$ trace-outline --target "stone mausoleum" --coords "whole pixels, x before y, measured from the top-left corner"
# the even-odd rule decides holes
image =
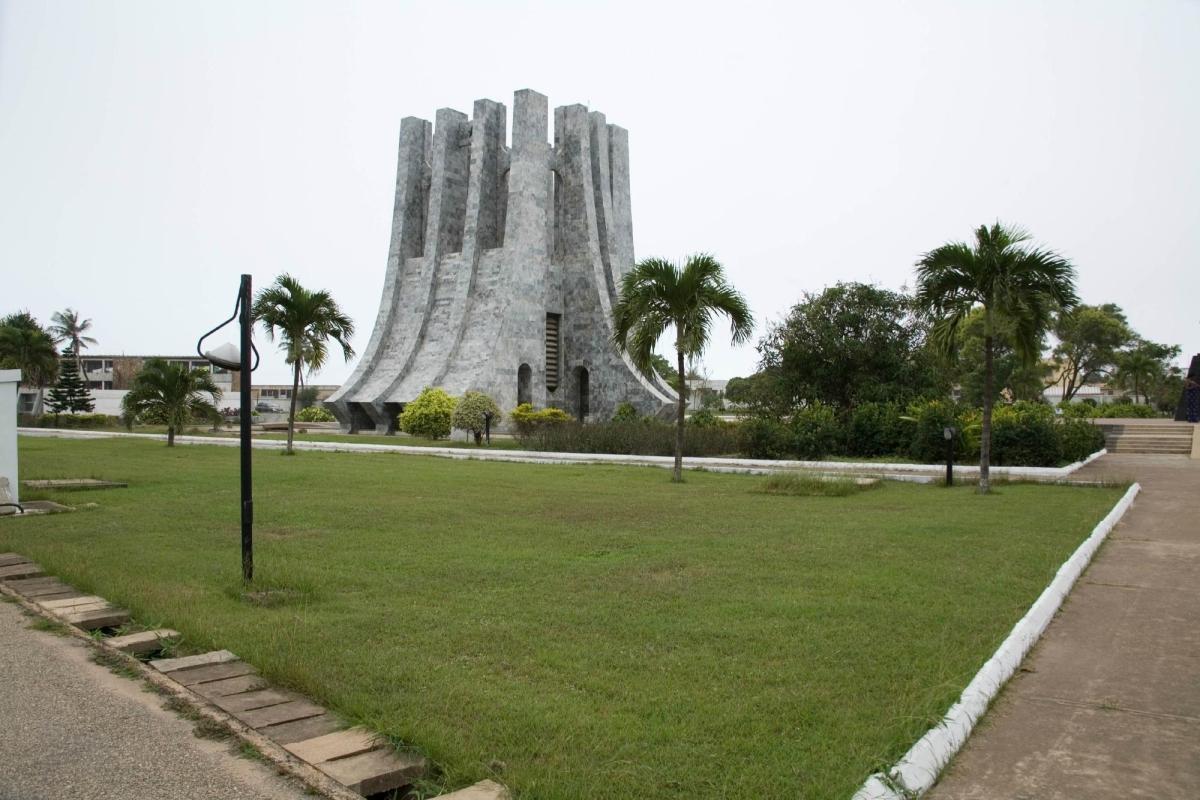
[[[426,387],[439,387],[456,396],[473,389],[490,394],[506,414],[520,403],[559,407],[582,420],[609,419],[618,404],[629,401],[643,414],[658,414],[675,402],[675,392],[656,376],[645,377],[612,344],[612,311],[624,273],[634,264],[627,132],[581,104],[555,108],[552,146],[548,141],[548,98],[529,89],[515,92],[511,144],[506,146],[506,106],[490,100],[476,100],[472,119],[454,109],[439,109],[434,123],[411,117],[402,119],[391,240],[380,306],[371,338],[353,374],[326,402],[346,430],[393,431],[397,414]]]

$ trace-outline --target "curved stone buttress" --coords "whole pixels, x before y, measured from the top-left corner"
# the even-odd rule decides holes
[[[490,394],[507,414],[520,402],[559,407],[582,419],[608,420],[619,403],[630,402],[643,414],[663,414],[675,401],[675,393],[658,378],[645,378],[612,345],[612,314],[621,278],[634,262],[629,184],[628,133],[580,104],[555,109],[554,146],[548,144],[548,99],[528,89],[515,93],[511,149],[506,146],[506,108],[491,100],[476,101],[471,120],[456,110],[439,109],[434,126],[417,118],[402,119],[391,242],[379,311],[369,343],[351,377],[326,402],[346,430],[393,431],[396,414],[426,386],[439,387],[456,396],[473,389]]]

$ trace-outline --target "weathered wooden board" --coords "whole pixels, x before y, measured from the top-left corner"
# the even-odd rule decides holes
[[[174,630],[166,629],[155,630],[138,632],[114,637],[105,640],[106,644],[125,653],[140,654],[155,652],[161,649],[164,643],[178,638],[180,634]]]
[[[337,731],[342,726],[330,713],[262,728],[258,731],[279,743],[284,745],[308,739]]]
[[[364,795],[371,795],[407,785],[425,774],[427,767],[425,758],[409,753],[397,753],[389,746],[346,758],[328,761],[315,766],[323,772],[352,790]]]
[[[377,733],[360,728],[352,728],[285,745],[286,749],[298,757],[312,764],[319,764],[326,761],[347,757],[370,751],[386,744]]]
[[[236,655],[227,650],[219,650],[196,655],[166,659],[153,660],[149,663],[160,672],[167,673],[179,670],[230,662],[238,660]]]
[[[295,693],[268,688],[251,691],[209,698],[212,703],[227,712],[234,713],[253,710],[304,699]]]
[[[485,780],[469,787],[433,798],[432,800],[511,800],[511,796],[505,787],[490,780]]]
[[[236,717],[252,728],[260,728],[324,714],[326,710],[322,707],[305,700],[297,700],[273,706],[235,713]]]
[[[195,684],[189,687],[193,691],[202,696],[210,699],[262,689],[268,686],[267,680],[258,675],[252,673]],[[233,664],[220,666],[224,667],[244,662],[233,662]]]
[[[43,573],[41,566],[31,562],[23,563],[0,567],[0,580],[7,582],[13,579],[41,576]]]
[[[102,628],[117,627],[128,622],[130,618],[128,610],[113,608],[93,610],[61,614],[62,618],[67,622],[87,630],[97,630]]]
[[[169,677],[182,685],[190,687],[199,684],[235,677],[250,675],[255,673],[254,668],[245,662],[239,661],[234,661],[172,672]]]

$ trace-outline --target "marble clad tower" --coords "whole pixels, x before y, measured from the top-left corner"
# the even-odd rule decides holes
[[[490,394],[506,414],[519,403],[560,407],[580,419],[607,420],[620,402],[631,402],[642,414],[659,414],[676,400],[674,391],[658,378],[646,378],[611,345],[612,313],[622,276],[634,263],[627,132],[579,104],[555,108],[553,147],[548,142],[548,98],[529,89],[515,92],[511,147],[506,146],[506,108],[500,102],[477,100],[472,118],[451,109],[438,110],[434,124],[411,116],[402,120],[391,240],[380,306],[371,338],[352,376],[326,402],[346,430],[392,431],[397,413],[427,386],[439,387],[456,396],[473,389]]]

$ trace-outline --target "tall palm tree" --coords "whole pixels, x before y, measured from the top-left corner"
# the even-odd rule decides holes
[[[80,313],[69,307],[63,311],[53,313],[51,319],[52,324],[48,327],[48,332],[58,344],[69,343],[69,347],[74,352],[77,367],[86,385],[88,378],[82,367],[81,352],[86,346],[96,344],[97,340],[84,334],[92,327],[92,319],[80,319]]]
[[[1142,396],[1149,402],[1149,392],[1154,383],[1161,378],[1165,371],[1163,362],[1157,358],[1143,346],[1137,346],[1117,355],[1117,368],[1113,376],[1113,383],[1119,388],[1133,391],[1135,404]]]
[[[298,390],[303,369],[307,366],[310,372],[321,368],[327,359],[327,340],[332,339],[341,347],[344,358],[349,361],[355,354],[349,342],[354,332],[354,322],[342,311],[327,291],[310,291],[288,274],[283,274],[270,286],[259,293],[255,300],[252,311],[254,320],[262,323],[269,339],[274,340],[277,331],[288,363],[292,365],[294,374],[288,422],[287,453],[292,454]]]
[[[13,314],[0,321],[0,368],[20,369],[23,382],[37,387],[38,391],[33,411],[35,415],[41,415],[45,387],[57,378],[59,366],[59,357],[52,339],[29,314]]]
[[[916,302],[934,321],[930,340],[943,354],[954,355],[960,326],[974,307],[982,307],[984,316],[984,381],[979,492],[988,493],[990,486],[989,476],[992,414],[995,391],[994,347],[997,324],[1001,317],[1010,329],[1014,347],[1023,364],[1032,364],[1041,356],[1040,343],[1056,312],[1074,307],[1078,301],[1074,284],[1075,269],[1070,262],[1053,251],[1032,247],[1028,232],[998,223],[976,229],[974,246],[961,242],[947,243],[927,253],[918,260]]]
[[[679,380],[677,406],[673,482],[681,482],[685,415],[687,399],[687,359],[701,356],[708,343],[714,316],[721,313],[729,318],[732,343],[739,344],[749,339],[754,329],[753,317],[743,296],[727,283],[722,265],[712,256],[704,253],[689,257],[682,268],[664,259],[651,258],[640,262],[623,277],[620,299],[614,308],[613,344],[628,355],[636,366],[645,373],[652,367],[655,344],[670,327],[675,330],[675,348]]]
[[[176,432],[183,429],[186,424],[199,418],[212,419],[218,415],[217,406],[222,393],[207,369],[193,369],[158,358],[151,358],[146,361],[133,380],[131,389],[122,400],[122,407],[126,421],[130,425],[137,420],[167,425],[167,446],[173,446]]]

